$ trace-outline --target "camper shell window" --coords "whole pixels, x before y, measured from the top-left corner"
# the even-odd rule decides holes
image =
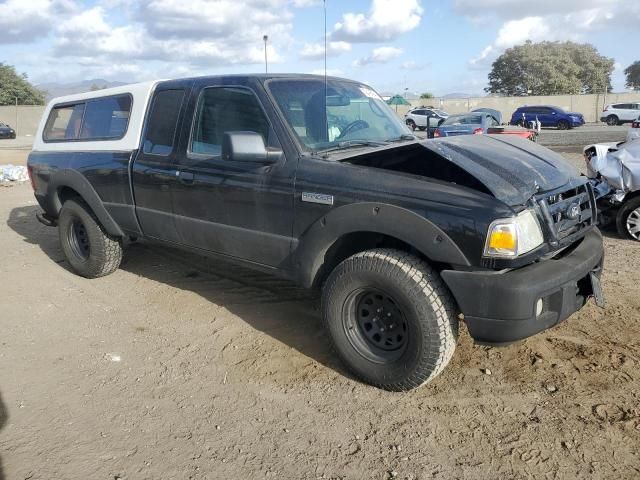
[[[44,142],[97,141],[106,140],[117,140],[123,138],[127,131],[132,104],[132,96],[127,94],[98,98],[53,106],[44,128],[43,137]]]

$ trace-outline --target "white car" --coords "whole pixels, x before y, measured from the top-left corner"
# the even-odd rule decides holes
[[[640,116],[640,103],[636,102],[637,103],[620,103],[607,105],[600,116],[600,120],[607,123],[609,126],[620,125],[632,122]]]
[[[640,139],[640,116],[637,117],[632,123],[631,127],[628,132],[627,135],[627,142],[630,142],[634,140]]]
[[[441,110],[433,108],[423,107],[419,107],[411,110],[405,114],[405,123],[413,130],[418,129],[422,131],[426,129],[429,126],[434,128],[438,126],[441,120],[448,118],[449,114]]]

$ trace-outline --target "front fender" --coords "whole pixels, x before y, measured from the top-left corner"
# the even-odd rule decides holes
[[[374,202],[362,202],[343,206],[333,209],[309,227],[300,238],[295,255],[301,283],[308,287],[312,285],[317,274],[325,261],[325,253],[339,238],[350,233],[369,232],[387,235],[410,245],[432,261],[465,266],[471,266],[470,262],[450,237],[434,223],[412,211],[397,206]]]

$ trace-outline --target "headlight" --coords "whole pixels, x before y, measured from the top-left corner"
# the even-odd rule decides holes
[[[530,210],[525,210],[513,218],[501,219],[492,222],[489,228],[485,248],[484,255],[492,257],[516,257],[531,251],[543,243],[543,237],[541,229],[535,214]]]

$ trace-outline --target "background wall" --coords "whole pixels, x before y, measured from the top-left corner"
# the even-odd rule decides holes
[[[34,135],[36,131],[43,113],[45,106],[30,106],[22,105],[20,106],[0,106],[0,122],[6,123],[16,130],[17,135]]]
[[[607,104],[616,103],[640,102],[640,92],[636,93],[577,95],[540,96],[518,97],[480,97],[465,99],[443,99],[437,98],[412,101],[412,106],[431,105],[444,110],[449,113],[463,113],[481,107],[493,108],[502,112],[504,122],[508,122],[517,107],[527,105],[554,105],[569,111],[583,113],[586,122],[599,122],[602,110]],[[409,110],[409,106],[398,106],[397,113],[403,115]]]

